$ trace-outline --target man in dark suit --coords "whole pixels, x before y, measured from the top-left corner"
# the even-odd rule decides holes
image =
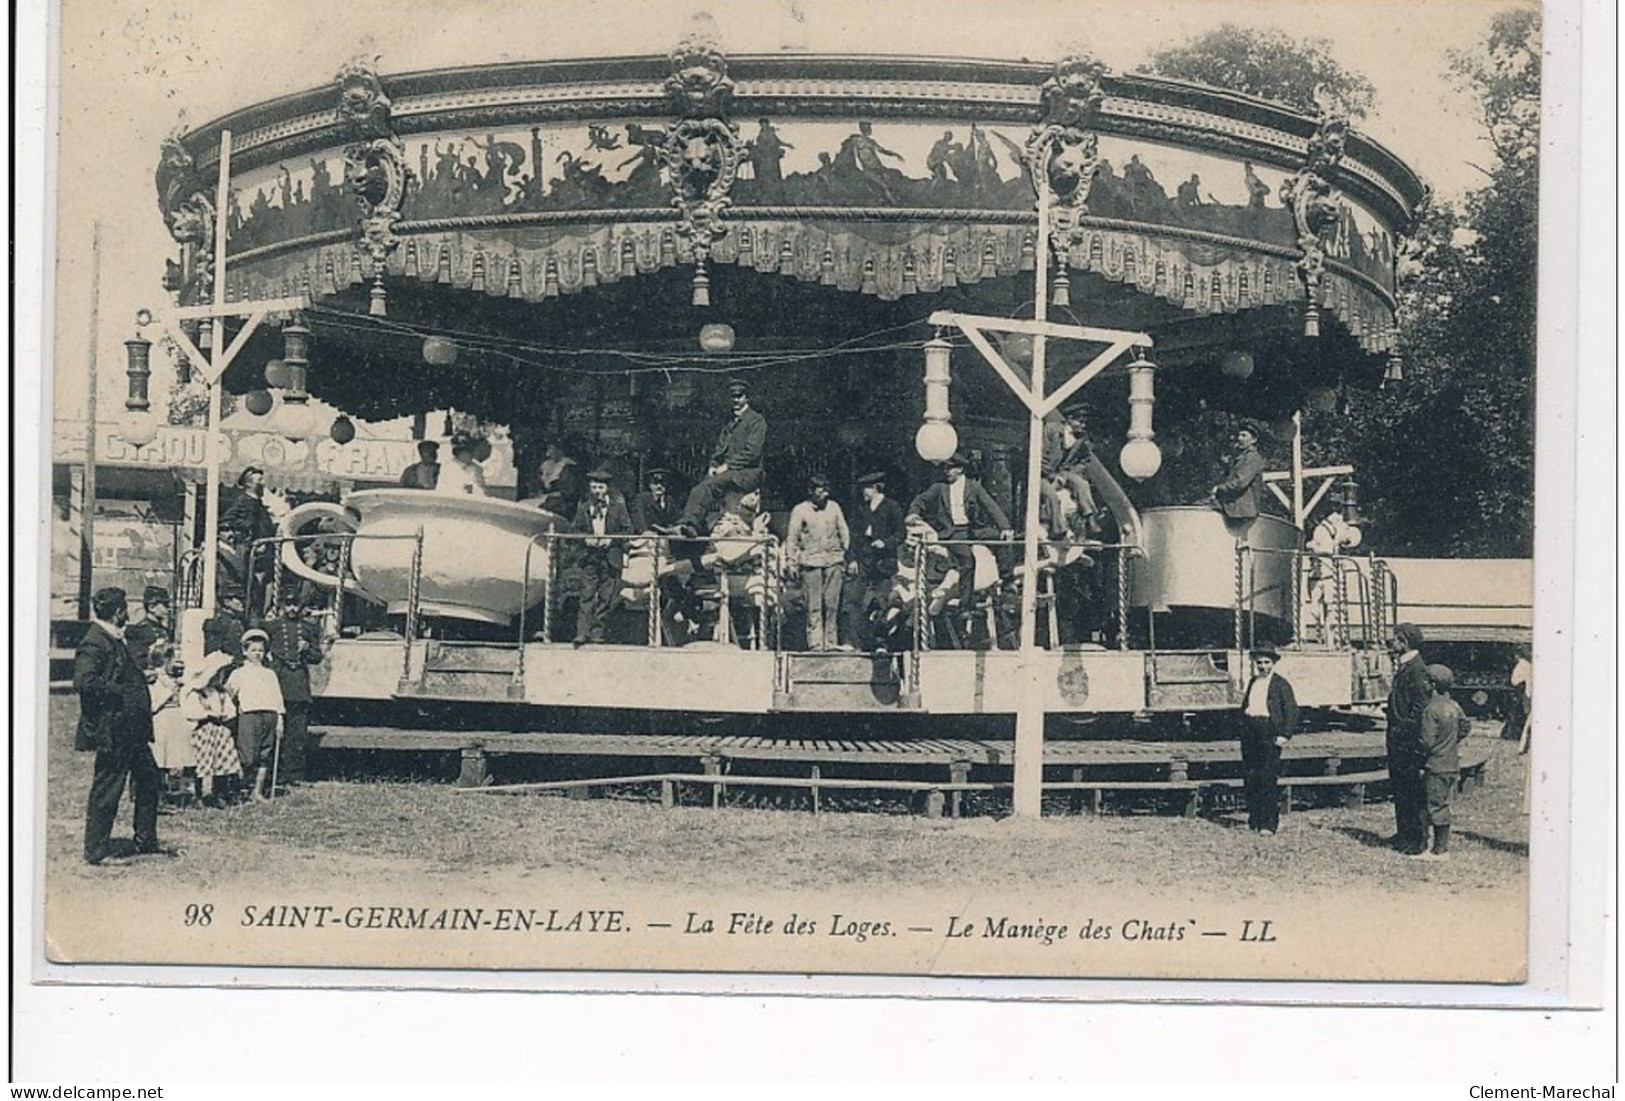
[[[571,530],[588,536],[582,543],[581,567],[583,579],[574,646],[604,642],[604,622],[617,597],[626,550],[625,541],[608,537],[633,534],[633,526],[623,499],[610,493],[612,475],[604,469],[594,469],[586,476],[587,494],[578,507]]]
[[[1261,428],[1256,422],[1246,421],[1237,431],[1238,454],[1232,463],[1229,478],[1212,489],[1211,495],[1230,524],[1243,528],[1249,524],[1261,513],[1265,464],[1257,448],[1261,435]]]
[[[1424,640],[1421,630],[1412,623],[1397,624],[1389,646],[1395,669],[1386,709],[1387,725],[1386,746],[1396,822],[1395,848],[1407,855],[1416,855],[1424,849],[1427,832],[1426,782],[1423,771],[1427,757],[1421,739],[1421,717],[1433,696],[1433,686],[1419,649]]]
[[[277,676],[285,707],[282,744],[278,766],[278,782],[292,785],[302,783],[307,779],[308,751],[308,721],[312,698],[310,668],[324,660],[320,625],[305,616],[298,589],[290,585],[284,590],[282,616],[263,624],[268,636],[268,663]]]
[[[691,490],[675,531],[668,530],[661,534],[681,534],[691,538],[703,531],[709,531],[711,516],[720,509],[730,492],[740,494],[760,489],[763,477],[762,464],[767,432],[767,422],[761,414],[750,407],[748,389],[744,382],[735,380],[729,384],[732,417],[723,427],[711,455],[708,475]]]
[[[1272,646],[1256,647],[1252,652],[1253,674],[1243,698],[1241,748],[1249,828],[1266,836],[1273,836],[1278,829],[1280,812],[1279,781],[1282,751],[1299,727],[1299,711],[1292,685],[1274,670],[1280,656]]]
[[[438,460],[439,443],[429,440],[422,440],[417,445],[419,461],[406,467],[399,482],[400,487],[427,490],[435,489],[440,471],[440,464]]]
[[[73,684],[81,702],[74,748],[96,753],[86,819],[83,857],[90,865],[100,865],[112,855],[110,844],[111,833],[126,782],[131,786],[135,820],[134,841],[138,853],[163,853],[156,831],[162,778],[152,753],[153,729],[150,693],[145,675],[131,654],[123,636],[128,617],[126,593],[116,586],[98,591],[92,599],[92,624],[76,651]]]
[[[126,625],[125,638],[132,655],[144,670],[149,664],[149,654],[156,643],[173,641],[173,636],[169,620],[169,592],[160,586],[147,586],[143,595],[143,619]]]
[[[897,552],[904,539],[904,516],[901,507],[886,495],[885,476],[879,472],[871,472],[859,478],[863,501],[854,511],[850,524],[852,540],[847,571],[854,583],[845,588],[845,637],[864,651],[872,650],[876,643],[875,624],[886,608],[897,563]]]
[[[907,516],[923,518],[943,540],[987,539],[1011,540],[1014,536],[1008,518],[979,482],[966,476],[968,461],[964,454],[957,452],[944,463],[945,480],[932,485],[912,501]],[[975,589],[975,560],[972,547],[961,545],[948,547],[959,574],[960,612],[969,613]]]
[[[658,527],[669,527],[677,522],[679,515],[679,507],[674,494],[668,488],[669,472],[662,468],[650,468],[645,475],[646,489],[635,496],[630,504],[630,515],[634,531],[641,533],[653,531]]]

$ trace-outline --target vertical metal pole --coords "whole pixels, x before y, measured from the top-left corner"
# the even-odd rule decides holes
[[[1041,331],[1034,335],[1028,400],[1029,418],[1025,527],[1023,545],[1024,559],[1019,654],[1021,692],[1016,718],[1013,776],[1013,811],[1017,818],[1038,818],[1041,814],[1044,710],[1036,636],[1038,555],[1041,532],[1039,519],[1043,426],[1039,405],[1045,393],[1046,337]],[[1038,239],[1035,258],[1035,320],[1041,324],[1047,320],[1050,196],[1047,175],[1041,164],[1035,172],[1038,184]]]
[[[1306,529],[1307,518],[1304,507],[1304,474],[1302,440],[1302,410],[1293,413],[1294,431],[1292,445],[1292,495],[1294,523],[1302,534]]]
[[[222,458],[220,451],[222,392],[222,365],[226,344],[224,326],[218,317],[204,322],[213,329],[211,349],[209,410],[206,425],[206,465],[204,555],[204,570],[202,604],[206,618],[213,617],[216,607],[218,576],[218,528],[220,516],[219,484]],[[214,285],[214,302],[217,310],[224,306],[226,298],[227,217],[232,134],[225,129],[221,134],[216,206]]]
[[[80,575],[78,581],[79,619],[88,619],[91,614],[90,598],[94,591],[94,522],[97,494],[97,450],[99,307],[101,262],[100,249],[100,224],[98,220],[93,225],[92,248],[92,296],[89,341],[89,386],[87,402],[86,440],[83,479],[81,483]]]

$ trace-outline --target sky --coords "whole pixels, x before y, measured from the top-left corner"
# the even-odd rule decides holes
[[[1157,51],[1226,22],[1328,39],[1343,65],[1366,74],[1377,87],[1377,104],[1361,128],[1407,161],[1444,197],[1456,197],[1483,180],[1475,164],[1489,163],[1473,101],[1446,77],[1449,50],[1473,50],[1507,0],[1182,0],[1172,3],[1089,0],[553,0],[447,0],[337,4],[311,0],[200,5],[169,0],[62,0],[58,73],[61,81],[56,302],[56,417],[81,415],[92,338],[83,320],[98,300],[101,402],[121,402],[123,349],[136,308],[165,304],[157,278],[173,249],[158,213],[152,180],[160,141],[179,124],[191,128],[244,106],[328,83],[343,62],[360,51],[378,56],[382,73],[521,59],[662,53],[708,15],[725,51],[739,53],[794,51],[1054,59],[1082,48],[1118,71],[1132,71]],[[101,292],[94,296],[88,242],[94,224],[100,224]]]

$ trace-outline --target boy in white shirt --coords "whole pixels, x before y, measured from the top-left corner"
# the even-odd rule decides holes
[[[243,664],[230,674],[226,683],[227,690],[236,701],[238,713],[237,745],[245,775],[253,774],[253,798],[258,802],[275,793],[266,790],[276,742],[281,733],[281,722],[286,709],[276,673],[266,663],[270,639],[265,631],[253,627],[242,635]]]

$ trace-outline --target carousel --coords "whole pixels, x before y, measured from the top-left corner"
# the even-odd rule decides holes
[[[1416,174],[1327,102],[1316,116],[1213,88],[1112,71],[1084,56],[1051,64],[871,56],[733,56],[693,38],[666,55],[505,64],[385,75],[357,60],[326,85],[245,109],[167,140],[157,175],[160,208],[176,243],[163,322],[189,359],[214,364],[216,389],[299,409],[310,394],[346,414],[330,425],[282,415],[290,445],[342,452],[357,420],[454,409],[465,463],[510,440],[517,485],[507,494],[375,489],[296,507],[263,543],[262,587],[301,585],[327,592],[332,644],[316,675],[317,721],[337,743],[465,745],[473,728],[497,738],[674,730],[695,719],[772,741],[821,716],[878,737],[1009,737],[1011,717],[1035,708],[1052,739],[1105,716],[1189,718],[1238,705],[1249,647],[1268,641],[1308,707],[1341,708],[1382,698],[1395,591],[1379,560],[1336,547],[1315,566],[1304,528],[1329,488],[1353,498],[1346,468],[1305,468],[1296,441],[1303,418],[1402,371],[1394,324],[1396,248],[1424,194]],[[932,532],[898,551],[900,628],[873,650],[812,649],[783,554],[783,517],[818,473],[855,523],[864,475],[883,474],[887,495],[907,509],[952,455],[999,506],[1007,530],[960,539]],[[736,382],[768,424],[755,487],[737,528],[655,528],[611,537],[622,572],[602,645],[572,646],[584,531],[548,476],[572,460],[630,503],[661,470],[679,501],[707,476]],[[1283,509],[1238,527],[1204,499],[1238,418],[1260,421],[1292,450],[1266,478]],[[1087,427],[1086,487],[1068,497],[1042,487],[1037,447],[1065,404]],[[944,609],[925,580],[934,553],[974,575]],[[1313,572],[1336,579],[1312,623],[1306,597]],[[220,575],[194,586],[198,617],[213,612]],[[1093,497],[1099,516],[1066,530],[1081,493]],[[739,520],[739,492],[719,510]]]

